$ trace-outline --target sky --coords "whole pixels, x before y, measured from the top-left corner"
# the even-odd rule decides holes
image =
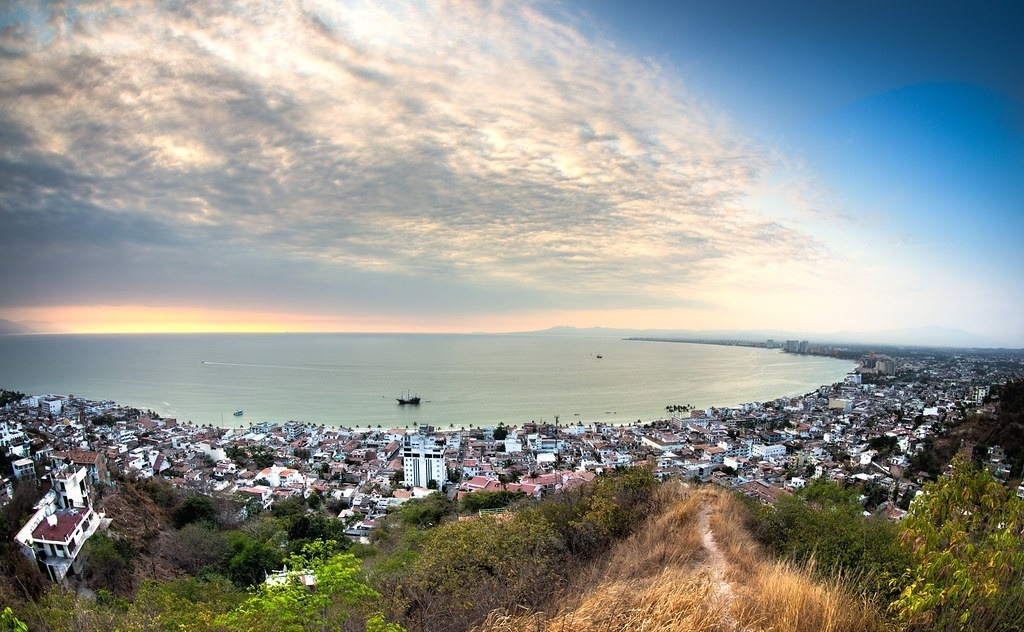
[[[524,331],[558,326],[706,330],[783,330],[811,337],[835,332],[960,331],[974,343],[1024,348],[1024,90],[1020,2],[608,2],[342,2],[111,1],[99,2],[0,2],[0,317],[48,332],[216,331]],[[907,343],[930,342],[907,332]]]

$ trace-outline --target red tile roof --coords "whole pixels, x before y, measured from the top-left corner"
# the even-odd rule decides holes
[[[33,540],[42,540],[56,542],[67,543],[71,535],[83,520],[84,522],[88,509],[76,509],[60,510],[54,514],[56,522],[52,527],[45,518],[33,531],[32,536]]]

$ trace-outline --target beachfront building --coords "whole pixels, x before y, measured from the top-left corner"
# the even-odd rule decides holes
[[[55,583],[61,584],[69,573],[80,573],[81,561],[78,556],[86,540],[95,533],[103,517],[93,510],[87,479],[89,475],[85,467],[71,467],[52,473],[53,487],[36,506],[36,511],[14,537],[25,555],[38,564],[39,568]]]
[[[437,437],[418,433],[405,437],[403,444],[403,468],[405,485],[417,487],[427,487],[429,482],[433,480],[440,489],[447,481],[444,453],[444,444]]]

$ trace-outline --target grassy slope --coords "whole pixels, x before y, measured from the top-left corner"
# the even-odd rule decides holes
[[[865,631],[886,629],[886,621],[865,601],[852,596],[840,586],[818,582],[809,570],[773,560],[763,553],[744,527],[746,508],[730,494],[716,489],[693,489],[671,484],[663,487],[666,510],[651,519],[635,536],[617,546],[611,556],[581,575],[545,613],[494,613],[482,629],[486,632],[612,630],[712,630]]]

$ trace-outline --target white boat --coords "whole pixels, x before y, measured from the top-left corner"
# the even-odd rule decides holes
[[[242,416],[244,413],[242,409],[236,409],[233,413],[234,416]]]

